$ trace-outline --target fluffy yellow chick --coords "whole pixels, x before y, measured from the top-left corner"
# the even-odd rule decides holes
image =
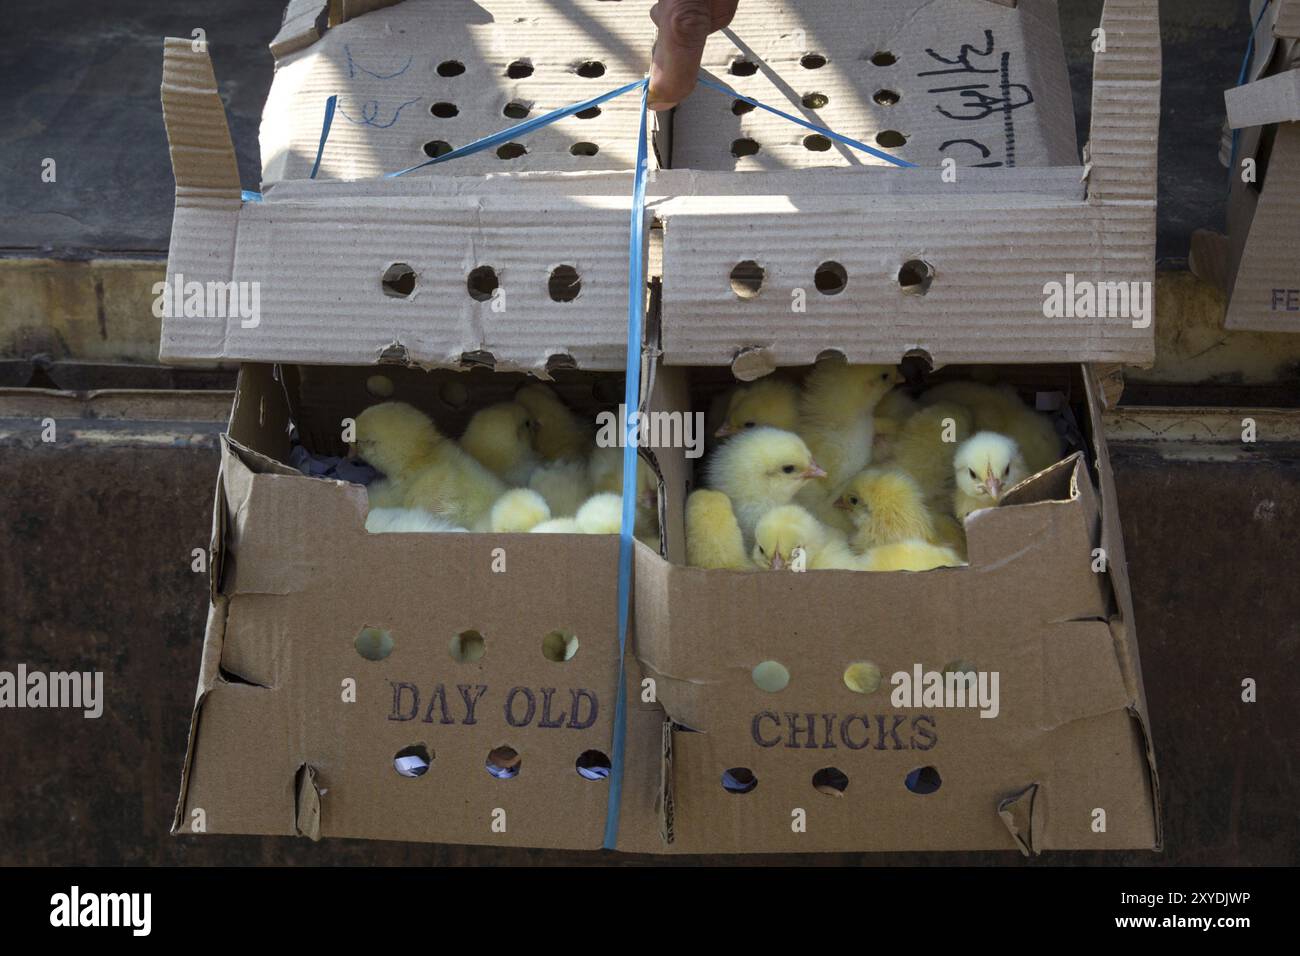
[[[921,407],[903,388],[895,388],[884,396],[875,409],[872,455],[871,459],[872,463],[882,463],[892,458],[895,444],[905,422]]]
[[[581,532],[575,519],[571,517],[561,517],[548,520],[537,525],[530,529],[530,533],[560,533],[577,534]]]
[[[364,460],[378,468],[401,490],[401,506],[422,509],[473,530],[484,530],[492,504],[507,490],[503,483],[454,442],[439,433],[427,415],[404,403],[388,402],[368,408],[356,417],[354,446]]]
[[[755,539],[751,552],[751,560],[754,565],[765,570],[781,570],[802,568],[806,570],[837,569],[856,569],[859,562],[846,543],[835,531],[826,527],[805,509],[797,505],[785,505],[770,510],[759,521],[755,531]],[[799,549],[804,554],[801,565],[796,553]]]
[[[401,507],[403,499],[403,490],[396,482],[387,478],[380,478],[373,481],[366,487],[368,502],[371,509],[382,508],[396,509]]]
[[[920,396],[923,404],[945,401],[956,402],[972,410],[974,430],[996,432],[1012,438],[1018,445],[1030,474],[1038,472],[1060,460],[1061,441],[1051,420],[1025,405],[1013,388],[1007,385],[994,386],[968,381],[953,381],[936,386]]]
[[[539,461],[532,447],[535,424],[527,409],[517,402],[502,402],[479,410],[472,417],[460,441],[460,446],[479,462],[512,487],[524,487]]]
[[[468,530],[445,519],[431,514],[423,510],[397,507],[372,507],[367,514],[365,526],[368,533],[399,533],[464,532]]]
[[[851,542],[855,551],[863,553],[875,546],[913,539],[937,543],[937,533],[934,518],[926,504],[920,484],[899,468],[872,468],[861,472],[850,481],[836,501],[836,507],[847,511],[855,529]]]
[[[612,493],[600,493],[593,496],[578,509],[575,519],[579,532],[585,534],[619,534],[621,530],[622,508],[622,500],[619,495]]]
[[[793,432],[797,431],[799,420],[799,406],[800,394],[798,388],[789,381],[768,377],[746,385],[739,386],[731,392],[723,422],[715,432],[715,437],[726,438],[745,430],[763,426],[767,426]]]
[[[870,464],[874,434],[874,411],[883,397],[903,379],[896,367],[880,365],[852,365],[837,361],[824,360],[816,365],[806,378],[800,404],[799,433],[805,440],[812,454],[827,474],[827,481],[817,486],[809,486],[800,494],[800,500],[814,507],[832,499],[847,481]]]
[[[547,503],[553,516],[573,516],[581,505],[593,492],[589,477],[588,462],[580,459],[565,459],[547,462],[536,469],[529,477],[528,487],[540,493]]]
[[[548,386],[538,383],[522,386],[515,394],[515,401],[527,409],[537,427],[533,437],[533,447],[542,458],[548,461],[585,458],[593,444],[591,432]]]
[[[823,480],[827,474],[818,464],[801,438],[797,434],[768,427],[757,427],[731,438],[714,452],[707,467],[709,486],[722,492],[730,499],[747,548],[752,546],[754,530],[762,516],[774,508],[790,503],[803,486],[814,479]]]
[[[895,445],[891,464],[907,472],[921,487],[928,503],[946,508],[951,499],[953,484],[953,458],[960,443],[970,437],[973,431],[973,415],[964,406],[951,402],[942,402],[923,408],[908,419],[902,427]]]
[[[722,492],[698,488],[687,498],[685,518],[687,565],[698,568],[744,570],[751,566],[744,547],[744,540],[729,499]]]
[[[657,538],[659,533],[658,516],[658,479],[653,468],[643,459],[638,457],[637,484],[637,509],[636,532],[638,537]],[[623,449],[616,446],[598,446],[592,450],[588,465],[591,493],[612,493],[621,496],[623,479]]]
[[[859,566],[862,570],[882,572],[893,571],[924,571],[942,567],[958,567],[964,564],[962,558],[950,548],[934,545],[924,541],[908,540],[874,547],[860,559]]]
[[[962,520],[974,510],[996,506],[1005,492],[1028,476],[1029,472],[1016,442],[1008,436],[982,430],[968,439],[957,450],[953,463],[956,486],[953,513],[958,520]]]
[[[490,511],[490,531],[497,533],[518,533],[531,531],[535,526],[551,519],[552,515],[545,499],[536,491],[518,488],[509,490],[497,500]]]

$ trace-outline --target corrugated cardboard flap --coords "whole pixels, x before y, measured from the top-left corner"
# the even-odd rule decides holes
[[[1300,69],[1294,69],[1227,90],[1224,95],[1229,125],[1234,129],[1300,120]]]

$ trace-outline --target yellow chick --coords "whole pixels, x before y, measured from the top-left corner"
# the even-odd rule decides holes
[[[800,404],[799,434],[804,438],[812,454],[827,474],[827,482],[805,488],[800,495],[800,500],[813,507],[832,499],[847,481],[870,464],[874,434],[874,411],[883,397],[903,379],[896,367],[880,365],[852,365],[837,361],[825,360],[815,366],[805,381]]]
[[[851,543],[855,551],[862,554],[875,546],[913,539],[937,543],[938,536],[933,516],[926,505],[923,492],[918,483],[905,472],[897,468],[873,468],[861,472],[850,481],[836,501],[835,506],[848,512],[855,530]]]
[[[941,567],[958,567],[964,565],[962,558],[952,549],[917,540],[909,540],[877,546],[871,549],[860,559],[859,567],[863,570],[880,572],[897,571],[925,571]]]
[[[904,424],[921,406],[903,388],[895,388],[885,395],[875,409],[873,442],[871,463],[881,463],[893,458],[894,446]]]
[[[533,438],[533,447],[542,458],[548,461],[585,458],[594,443],[591,432],[548,386],[538,383],[522,386],[515,394],[515,401],[526,408],[537,426]]]
[[[579,532],[585,534],[619,534],[621,530],[622,512],[622,500],[619,495],[612,493],[600,493],[593,496],[578,509],[575,519]]]
[[[768,426],[792,432],[797,431],[799,420],[799,389],[792,383],[782,379],[768,377],[746,385],[739,386],[731,392],[723,421],[715,433],[715,437],[726,438],[745,430],[763,426]]]
[[[537,525],[530,529],[530,533],[558,533],[577,534],[581,532],[575,519],[571,517],[563,517],[559,518],[553,518]]]
[[[654,470],[645,460],[638,457],[637,484],[637,509],[636,532],[638,537],[657,539],[659,534],[658,509],[658,478]],[[615,446],[598,446],[592,451],[588,464],[591,493],[611,493],[621,496],[623,480],[623,448]]]
[[[479,410],[472,417],[460,441],[460,446],[479,462],[512,487],[524,487],[539,461],[532,447],[535,425],[527,409],[517,402],[502,402]]]
[[[965,561],[967,554],[967,546],[965,533],[962,524],[951,515],[946,513],[935,513],[932,515],[935,525],[935,537],[931,543],[947,547],[951,549]]]
[[[965,441],[957,450],[953,463],[956,486],[953,511],[956,518],[963,521],[972,511],[997,506],[1005,492],[1030,475],[1016,442],[1012,438],[992,432],[980,431]]]
[[[372,507],[367,514],[365,526],[368,533],[424,533],[467,532],[465,528],[456,525],[445,519],[422,510],[397,507]]]
[[[545,499],[537,491],[516,488],[508,491],[498,499],[491,509],[490,518],[490,531],[497,533],[519,533],[531,531],[536,526],[551,519],[552,515]]]
[[[443,436],[425,414],[405,403],[387,402],[367,409],[356,417],[354,446],[364,460],[378,468],[400,489],[402,506],[422,509],[473,530],[485,530],[491,506],[507,490],[504,484],[453,441]]]
[[[755,530],[755,539],[751,552],[751,562],[763,570],[788,570],[856,569],[859,561],[842,538],[833,530],[826,527],[804,508],[791,504],[772,509],[762,516]]]
[[[529,476],[528,487],[541,494],[546,501],[553,516],[573,516],[581,505],[593,492],[589,477],[588,463],[580,459],[563,459],[544,463]]]
[[[1027,407],[1013,388],[1007,385],[995,386],[969,381],[954,381],[935,386],[921,396],[921,402],[926,405],[944,401],[956,402],[972,410],[974,430],[996,432],[1012,438],[1018,445],[1030,474],[1036,473],[1060,460],[1061,441],[1050,418]]]
[[[393,480],[386,478],[380,478],[373,481],[366,487],[368,502],[371,509],[380,508],[401,508],[403,497],[402,488]]]
[[[908,419],[902,427],[895,446],[891,464],[907,472],[921,487],[927,502],[936,507],[948,508],[953,488],[953,458],[959,445],[973,434],[973,415],[964,406],[951,402],[942,402],[923,408]]]
[[[748,548],[752,545],[754,530],[759,520],[772,509],[791,502],[800,489],[813,479],[825,479],[826,473],[818,464],[801,438],[793,433],[768,427],[757,427],[731,438],[714,452],[707,467],[709,485],[725,494],[730,499]]]
[[[746,555],[743,536],[737,522],[729,499],[722,492],[698,488],[687,498],[685,518],[687,564],[694,568],[744,570],[749,568],[750,562]]]

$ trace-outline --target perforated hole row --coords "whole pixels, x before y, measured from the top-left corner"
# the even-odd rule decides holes
[[[880,688],[883,678],[881,669],[873,661],[854,661],[846,666],[841,678],[848,689],[856,693],[866,695],[874,693]],[[777,660],[765,660],[752,667],[751,678],[757,688],[768,693],[777,693],[785,689],[791,681],[790,670]],[[970,672],[978,672],[978,668],[968,661],[958,659],[950,662],[944,666],[942,673],[963,674]]]
[[[753,260],[743,260],[733,267],[728,276],[731,290],[736,297],[745,300],[752,300],[759,295],[766,277],[765,268]],[[935,268],[923,259],[909,259],[901,265],[897,274],[897,282],[901,293],[912,295],[924,295],[928,293],[935,277]],[[840,294],[847,288],[850,278],[846,268],[837,261],[827,260],[816,267],[813,278],[816,290],[823,295],[832,296]]]
[[[510,79],[525,79],[532,76],[535,71],[533,63],[528,58],[520,58],[509,63],[504,74]],[[574,64],[571,71],[584,78],[599,78],[605,74],[607,68],[601,61],[589,60]],[[447,78],[463,75],[467,69],[462,62],[454,60],[442,61],[435,69],[439,76]]]
[[[396,641],[390,630],[380,626],[365,625],[353,640],[354,648],[363,659],[370,661],[383,661],[393,653]],[[566,663],[576,656],[580,648],[580,640],[571,630],[560,628],[545,634],[540,643],[542,658],[557,663]],[[473,663],[483,658],[487,650],[487,641],[478,629],[467,629],[456,634],[450,639],[448,648],[451,658],[458,663]],[[464,401],[462,396],[448,394],[445,388],[441,398],[454,408]]]
[[[424,777],[435,762],[436,754],[424,743],[418,743],[398,749],[393,759],[394,769],[399,776],[410,778]],[[508,780],[520,776],[523,766],[522,756],[514,747],[502,745],[493,748],[485,759],[484,768],[488,774],[498,779]],[[574,771],[583,779],[595,781],[608,779],[612,765],[610,759],[604,752],[597,750],[584,750],[574,761]]]
[[[751,136],[743,136],[732,141],[730,152],[736,159],[758,154],[762,148],[762,144]],[[874,137],[876,145],[884,149],[895,149],[904,146],[908,140],[907,134],[894,130],[880,130]],[[804,148],[811,152],[827,152],[834,146],[832,140],[823,134],[814,133],[805,136],[802,141]],[[732,106],[732,112],[739,116],[753,108],[743,101],[735,100]]]
[[[575,267],[566,264],[557,266],[550,273],[547,280],[547,294],[552,301],[563,303],[572,302],[580,296],[583,280]],[[408,263],[395,263],[385,269],[381,277],[381,290],[386,297],[405,299],[410,298],[416,290],[418,283],[418,275]],[[501,280],[495,268],[490,265],[480,265],[471,270],[466,276],[466,290],[471,299],[480,302],[490,302],[501,287]],[[595,150],[594,144],[577,144]]]
[[[811,779],[812,787],[819,793],[833,797],[843,797],[850,784],[849,776],[837,767],[826,767],[815,772]],[[741,795],[753,792],[759,786],[759,779],[752,769],[745,767],[733,767],[722,771],[721,787],[729,793]],[[932,794],[941,788],[942,780],[939,771],[934,766],[924,766],[911,771],[904,777],[904,786],[913,793],[920,795]]]

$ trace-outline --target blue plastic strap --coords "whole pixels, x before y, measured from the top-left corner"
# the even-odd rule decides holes
[[[1265,1],[1253,25],[1239,73],[1237,87],[1245,84],[1249,72],[1249,68],[1254,55],[1255,36],[1270,5],[1271,0]],[[1240,129],[1233,129],[1231,135],[1231,147],[1229,169],[1231,177],[1236,175],[1236,160],[1239,143]]]
[[[697,78],[700,84],[750,104],[848,146],[867,153],[898,167],[916,168],[916,164],[901,159],[852,138],[812,123],[792,114],[782,111],[739,93],[723,85],[713,81],[702,75]]]
[[[315,179],[319,170],[324,150],[330,131],[338,100],[338,94],[333,94],[326,101],[323,123],[317,153],[309,177],[311,179]]]
[[[560,119],[591,108],[643,86],[648,81],[638,80],[585,101],[560,108],[487,136],[422,163],[394,172],[387,173],[384,178],[393,178],[429,166],[457,159],[508,142],[546,126]]]
[[[634,533],[638,495],[638,451],[639,419],[634,413],[640,403],[640,379],[645,289],[645,196],[648,171],[647,131],[647,109],[648,79],[639,82],[641,92],[637,158],[630,215],[626,360],[624,406],[627,410],[627,431],[624,436],[622,506],[618,574],[618,621],[619,661],[611,759],[610,788],[603,848],[616,849],[622,795],[626,729],[626,645],[630,613]]]
[[[241,201],[246,202],[252,202],[259,203],[263,201],[263,197],[261,192],[246,190],[241,190]]]

